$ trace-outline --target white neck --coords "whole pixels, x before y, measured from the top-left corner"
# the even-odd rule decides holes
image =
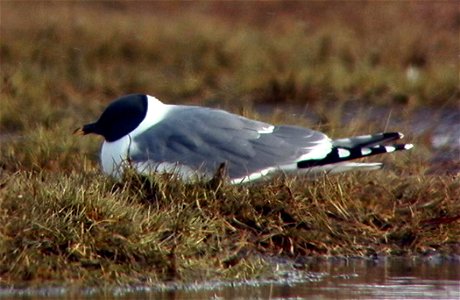
[[[161,101],[156,98],[152,96],[147,95],[147,111],[146,115],[143,120],[129,135],[132,137],[134,137],[145,130],[163,120],[167,113],[170,109],[170,106],[162,103]]]

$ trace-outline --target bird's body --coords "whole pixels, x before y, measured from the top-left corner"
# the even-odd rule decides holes
[[[382,153],[410,149],[411,144],[381,145],[384,143],[402,138],[401,133],[382,133],[342,139],[332,140],[320,132],[300,127],[283,125],[277,126],[250,119],[221,110],[195,106],[173,105],[164,104],[152,96],[137,94],[122,97],[108,106],[97,122],[86,125],[78,131],[83,134],[96,133],[105,137],[101,152],[101,162],[104,173],[120,178],[127,165],[133,167],[140,173],[164,172],[176,174],[185,181],[210,178],[222,163],[226,164],[229,180],[235,184],[248,182],[279,173],[301,173],[312,175],[322,172],[334,173],[357,169],[377,169],[381,167],[381,163],[353,163],[348,160]]]

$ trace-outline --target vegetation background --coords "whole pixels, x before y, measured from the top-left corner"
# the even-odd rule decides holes
[[[384,1],[378,2],[152,2],[0,1],[0,48],[1,70],[0,141],[0,282],[3,286],[43,283],[98,284],[149,284],[164,280],[195,280],[211,278],[239,279],[266,275],[273,271],[263,258],[272,255],[295,257],[310,255],[422,255],[459,253],[460,219],[459,149],[457,140],[439,144],[439,133],[453,133],[459,125],[459,48],[460,12],[457,2]],[[335,137],[386,130],[402,130],[416,146],[414,151],[381,157],[388,167],[380,172],[348,174],[309,182],[301,178],[279,178],[261,185],[212,189],[202,186],[190,187],[170,179],[155,177],[146,183],[131,173],[122,184],[100,175],[97,157],[101,141],[96,137],[78,139],[70,134],[75,128],[96,118],[109,101],[121,95],[135,92],[149,93],[168,103],[186,103],[219,107],[269,122],[297,124],[320,129]]]

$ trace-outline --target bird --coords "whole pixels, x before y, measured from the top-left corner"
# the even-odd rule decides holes
[[[251,119],[219,109],[197,106],[165,104],[156,98],[146,94],[129,94],[115,100],[107,106],[96,122],[87,124],[75,130],[74,134],[81,135],[92,134],[101,135],[104,139],[101,149],[100,158],[103,172],[112,177],[121,179],[127,167],[134,168],[137,173],[144,175],[155,173],[168,173],[176,175],[185,182],[212,178],[215,171],[224,164],[227,180],[232,184],[241,184],[271,178],[277,174],[300,174],[313,177],[323,173],[333,174],[353,170],[373,170],[382,168],[382,163],[357,163],[352,160],[379,154],[412,149],[412,144],[385,144],[403,138],[403,134],[399,132],[386,132],[336,139],[332,139],[322,132],[294,125],[275,125]]]

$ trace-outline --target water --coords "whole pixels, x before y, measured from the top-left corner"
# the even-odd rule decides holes
[[[301,261],[294,261],[270,258],[270,263],[277,270],[272,278],[257,280],[233,282],[225,282],[213,281],[201,283],[182,284],[178,283],[167,283],[157,286],[121,287],[109,290],[87,289],[73,290],[69,288],[60,287],[16,290],[0,289],[0,298],[5,297],[12,299],[41,299],[49,297],[99,299],[256,299],[460,299],[460,256],[448,258],[437,257],[423,258],[385,258],[369,259],[357,258],[353,259],[337,258],[306,258]]]
[[[301,270],[281,270],[288,269],[289,263],[280,264],[280,273],[274,278],[269,280],[253,281],[228,285],[211,284],[200,286],[186,288],[179,290],[160,293],[137,293],[152,299],[404,299],[460,299],[460,261],[439,259],[425,260],[418,258],[395,258],[374,260],[354,259],[312,260],[301,266]]]

